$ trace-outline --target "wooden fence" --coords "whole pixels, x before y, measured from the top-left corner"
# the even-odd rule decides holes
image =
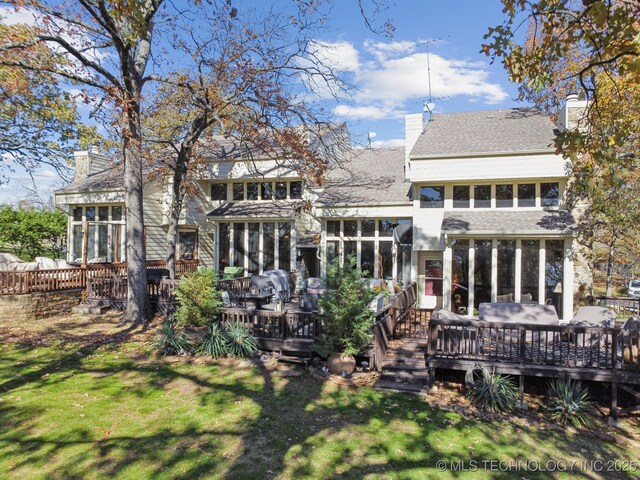
[[[495,367],[501,373],[542,376],[560,376],[569,375],[573,378],[598,381],[608,381],[640,384],[640,364],[638,360],[640,330],[624,330],[620,328],[583,327],[567,325],[550,325],[520,324],[471,320],[452,320],[431,318],[428,330],[427,365],[432,368],[442,368],[466,370],[478,364]]]
[[[43,292],[85,288],[89,279],[101,278],[126,277],[127,273],[127,264],[97,264],[79,268],[55,269],[24,271],[0,271],[0,295],[17,294],[26,294],[34,292]],[[199,260],[184,260],[176,262],[176,275],[180,276],[188,272],[196,270],[199,264]],[[154,269],[165,268],[165,261],[148,261],[146,269]]]

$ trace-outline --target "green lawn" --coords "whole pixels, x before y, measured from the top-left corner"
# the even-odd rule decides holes
[[[261,367],[225,362],[220,364],[170,363],[150,355],[148,344],[132,342],[122,333],[114,342],[99,346],[91,336],[80,336],[78,340],[57,345],[39,344],[37,334],[26,343],[17,338],[3,339],[0,349],[0,478],[128,478],[132,479],[155,478],[376,478],[548,478],[550,473],[491,471],[481,469],[474,473],[438,472],[436,461],[534,461],[546,466],[548,461],[638,460],[638,450],[554,430],[515,426],[506,422],[486,422],[431,408],[421,397],[363,389],[352,392],[314,378],[305,373],[294,377]],[[625,478],[631,474],[584,471],[579,474],[585,478]]]

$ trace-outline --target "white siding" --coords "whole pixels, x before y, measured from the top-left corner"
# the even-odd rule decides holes
[[[421,159],[411,159],[411,170],[409,174],[412,182],[460,181],[510,179],[555,178],[567,177],[570,162],[566,161],[560,156],[553,154],[544,154],[540,155],[519,155],[492,157]]]

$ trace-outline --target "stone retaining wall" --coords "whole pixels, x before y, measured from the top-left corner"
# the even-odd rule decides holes
[[[27,322],[41,319],[66,313],[70,313],[72,308],[80,303],[83,289],[68,290],[55,292],[35,292],[30,294],[16,295],[0,295],[0,326],[4,326],[18,322]]]

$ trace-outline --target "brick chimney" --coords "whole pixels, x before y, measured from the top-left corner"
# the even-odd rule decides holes
[[[576,92],[567,94],[564,106],[560,110],[558,116],[557,125],[560,130],[572,130],[577,128],[582,130],[587,128],[586,117],[587,113],[588,101],[584,100],[580,100]]]
[[[96,146],[91,146],[88,151],[80,151],[74,152],[75,168],[74,181],[79,181],[104,170],[114,165],[110,158],[100,154]]]
[[[425,121],[423,113],[416,114],[410,114],[405,117],[405,178],[409,178],[410,166],[410,153],[421,134],[424,132],[425,125]]]

